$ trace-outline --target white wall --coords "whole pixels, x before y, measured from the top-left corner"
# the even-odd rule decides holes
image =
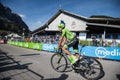
[[[58,30],[58,27],[57,27],[61,20],[63,20],[66,24],[66,26],[69,30],[74,31],[85,31],[87,26],[86,27],[86,22],[82,20],[78,19],[75,18],[62,13],[49,25],[49,28],[44,29],[47,31],[54,31]]]

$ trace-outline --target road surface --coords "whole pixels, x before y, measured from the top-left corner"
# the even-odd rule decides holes
[[[62,73],[54,71],[50,63],[50,59],[53,53],[44,51],[40,51],[29,49],[19,47],[11,45],[5,44],[0,44],[0,80],[87,80],[80,75],[71,71],[71,68],[69,68],[66,72]],[[101,63],[103,67],[105,74],[98,80],[120,80],[120,62],[107,60],[99,60]]]

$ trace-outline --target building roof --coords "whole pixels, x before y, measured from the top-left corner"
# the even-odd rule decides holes
[[[87,25],[89,25],[93,26],[91,25],[96,26],[100,26],[107,27],[111,27],[114,28],[112,27],[116,28],[120,28],[120,25],[116,25],[106,24],[94,23],[87,23]]]
[[[79,15],[68,12],[61,9],[53,16],[42,26],[38,28],[31,32],[32,34],[35,33],[41,32],[39,31],[42,30],[48,27],[49,24],[54,20],[62,13],[70,16],[75,18],[80,19],[84,21],[87,21],[87,18],[83,16],[79,16]]]
[[[42,31],[46,28],[47,28],[49,24],[53,21],[62,13],[70,16],[76,18],[87,22],[86,26],[87,25],[90,26],[88,25],[94,26],[98,26],[109,27],[116,28],[120,28],[120,18],[89,18],[75,14],[71,13],[67,11],[65,11],[61,9],[59,10],[58,11],[55,15],[54,15],[42,26],[38,28],[31,32],[33,34],[34,34],[38,33]]]
[[[88,20],[86,25],[89,27],[97,26],[99,26],[97,27],[102,26],[101,29],[103,27],[104,28],[108,28],[106,27],[113,28],[120,29],[120,18],[90,18],[86,19]]]

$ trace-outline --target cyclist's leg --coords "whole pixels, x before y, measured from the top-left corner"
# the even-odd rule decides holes
[[[65,53],[69,55],[69,58],[72,64],[74,64],[77,60],[77,58],[73,55],[70,53],[71,52],[67,50],[67,48],[72,47],[75,43],[74,39],[73,41],[70,42],[64,45],[64,47],[62,49]]]
[[[77,58],[79,57],[78,48],[79,40],[77,39],[76,38],[75,43],[73,46],[73,49]]]
[[[66,47],[63,46],[62,49],[64,52],[70,56],[71,56],[70,50],[69,52]]]
[[[67,43],[62,47],[62,49],[63,51],[70,56],[71,56],[71,54],[69,50],[67,50],[68,48],[73,46],[75,43],[76,42],[72,41]]]

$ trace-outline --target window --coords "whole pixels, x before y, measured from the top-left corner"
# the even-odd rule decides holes
[[[86,33],[80,33],[79,37],[80,36],[86,36]]]
[[[118,39],[120,39],[120,34],[118,34]]]

